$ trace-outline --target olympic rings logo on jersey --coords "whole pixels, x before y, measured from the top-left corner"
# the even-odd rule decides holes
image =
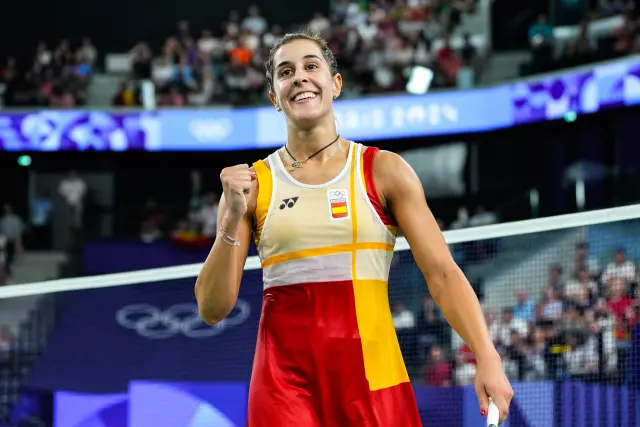
[[[346,190],[340,189],[330,189],[332,190],[328,190],[328,196],[332,198],[346,198],[347,194]]]
[[[195,303],[186,303],[173,305],[163,310],[150,304],[134,304],[126,306],[117,311],[115,316],[118,324],[127,329],[133,330],[142,337],[149,339],[166,339],[180,335],[189,338],[208,338],[218,335],[228,328],[242,324],[248,319],[251,313],[251,308],[248,302],[238,299],[235,307],[228,317],[213,326],[209,326],[202,320]]]

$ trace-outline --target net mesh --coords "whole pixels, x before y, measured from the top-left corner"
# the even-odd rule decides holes
[[[29,415],[46,413],[44,399],[32,390],[56,390],[53,408],[54,427],[78,427],[91,418],[105,426],[195,426],[194,420],[213,426],[245,426],[246,403],[262,301],[261,270],[246,269],[237,306],[226,320],[211,328],[200,321],[193,295],[194,277],[42,295],[14,335],[12,349],[0,349],[0,409],[8,426]],[[521,234],[472,240],[464,238],[475,230],[458,231],[450,248],[482,302],[490,332],[516,394],[506,426],[517,427],[640,426],[640,328],[637,262],[640,258],[640,219],[530,233],[524,227]],[[397,335],[414,388],[424,425],[483,426],[472,384],[476,368],[473,353],[451,329],[429,294],[422,274],[408,249],[394,254],[389,282],[389,299]],[[505,235],[497,225],[495,236]],[[15,304],[19,299],[0,300]]]

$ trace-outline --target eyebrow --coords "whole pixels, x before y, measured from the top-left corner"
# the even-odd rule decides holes
[[[309,54],[304,56],[303,59],[316,59],[320,60],[322,59],[318,56],[313,54]],[[285,65],[292,65],[292,62],[290,61],[284,61],[282,62],[281,62],[276,66],[276,70],[277,69]]]

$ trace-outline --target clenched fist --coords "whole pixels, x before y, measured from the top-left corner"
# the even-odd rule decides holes
[[[224,168],[221,173],[220,178],[222,183],[223,191],[227,207],[227,211],[233,215],[242,216],[246,213],[252,185],[252,181],[256,179],[255,173],[249,169],[249,165],[245,164],[241,164],[235,166]]]

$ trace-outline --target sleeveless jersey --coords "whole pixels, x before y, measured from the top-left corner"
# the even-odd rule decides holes
[[[373,179],[373,160],[377,149],[350,142],[347,162],[341,172],[326,184],[312,185],[297,182],[287,171],[278,153],[271,154],[268,159],[254,164],[259,186],[253,234],[262,264],[264,288],[263,307],[250,393],[249,427],[259,427],[274,422],[268,414],[281,401],[287,408],[279,408],[277,426],[287,426],[287,410],[291,411],[291,426],[381,426],[419,426],[417,410],[390,313],[387,284],[397,229],[381,208]],[[293,403],[301,388],[309,393],[309,398],[298,407]],[[310,412],[308,422],[301,421],[300,414]],[[343,398],[336,399],[336,389],[342,390]],[[269,404],[261,404],[269,394]],[[276,378],[289,378],[290,383]]]

